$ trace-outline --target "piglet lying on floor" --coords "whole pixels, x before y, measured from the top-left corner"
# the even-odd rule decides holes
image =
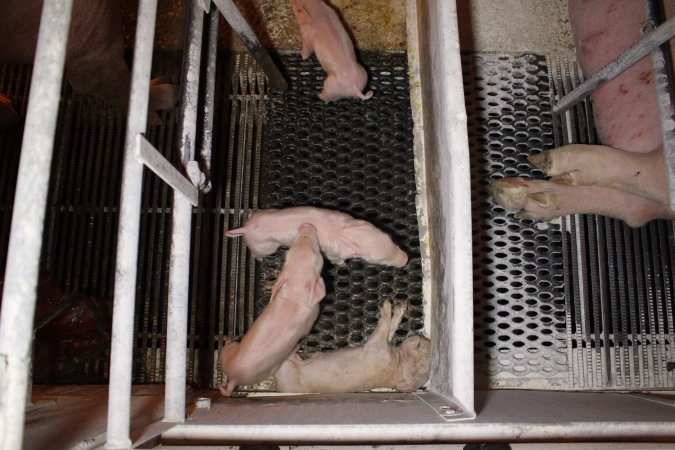
[[[397,304],[392,314],[392,307],[390,301],[385,301],[381,310],[381,317],[373,333],[364,346],[313,354],[308,360],[302,360],[296,353],[288,358],[274,375],[276,386],[280,392],[323,393],[354,392],[377,388],[393,388],[405,392],[414,391],[423,385],[429,376],[430,366],[430,342],[427,338],[419,336],[408,337],[398,348],[389,344],[406,310],[406,303]]]
[[[546,180],[514,177],[497,180],[489,189],[496,202],[523,218],[542,219],[577,213],[594,213],[624,220],[629,226],[636,227],[658,218],[675,219],[675,211],[669,208],[669,193],[656,93],[650,58],[646,57],[592,94],[596,129],[604,145],[600,146],[573,144],[530,156],[527,160],[553,178]],[[569,14],[579,61],[585,75],[591,76],[640,39],[640,29],[646,20],[644,3],[631,0],[569,0]],[[675,8],[675,1],[664,1],[667,10]]]
[[[299,224],[310,223],[316,227],[320,246],[326,257],[334,264],[344,264],[345,259],[360,258],[370,263],[398,267],[402,267],[407,263],[408,257],[391,239],[388,235],[366,221],[354,219],[349,215],[341,212],[305,206],[282,209],[269,209],[260,211],[252,215],[243,227],[225,232],[228,237],[243,236],[246,244],[254,257],[259,258],[270,255],[281,246],[290,246],[295,239]]]
[[[367,84],[368,77],[364,68],[357,62],[352,42],[349,36],[335,11],[321,0],[292,0],[292,7],[298,21],[302,35],[303,45],[301,54],[303,59],[307,59],[312,53],[316,53],[317,58],[327,74],[322,92],[318,95],[320,99],[326,102],[343,98],[356,97],[365,100],[373,96],[372,90],[365,94],[361,93]]]
[[[223,395],[230,396],[237,384],[254,384],[271,376],[281,364],[295,349],[299,340],[309,332],[318,315],[320,301],[325,295],[325,284],[320,275],[323,265],[315,227],[309,224],[301,224],[297,230],[297,238],[288,251],[283,268],[273,288],[269,303],[240,342],[229,342],[224,345],[220,353],[221,369],[228,379],[227,385],[218,387]]]

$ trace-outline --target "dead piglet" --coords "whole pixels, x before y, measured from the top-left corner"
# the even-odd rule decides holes
[[[130,72],[124,60],[124,55],[121,13],[119,1],[100,1],[74,0],[65,63],[65,75],[75,93],[82,95],[96,95],[122,112],[126,112],[129,98],[130,82]],[[34,59],[43,1],[39,0],[1,0],[0,5],[0,62],[5,63],[32,63]],[[161,124],[161,120],[154,110],[172,108],[178,99],[178,90],[176,86],[164,83],[160,77],[151,82],[149,103],[148,122],[152,125]]]
[[[390,301],[385,301],[381,310],[381,317],[374,331],[364,346],[314,354],[305,361],[295,353],[285,361],[274,375],[276,386],[280,392],[325,393],[354,392],[378,388],[394,388],[400,391],[408,392],[416,390],[424,384],[428,378],[430,369],[430,342],[427,338],[419,336],[408,337],[399,348],[389,345],[406,310],[407,303],[400,303],[395,307],[392,316],[392,307]]]
[[[320,275],[323,264],[315,227],[309,224],[302,224],[297,231],[297,238],[288,251],[283,268],[273,288],[269,303],[240,342],[227,342],[220,352],[221,367],[228,380],[226,385],[218,386],[222,394],[229,397],[237,384],[255,384],[271,376],[288,356],[293,352],[301,338],[308,334],[318,315],[320,301],[325,295],[325,284]]]
[[[355,219],[349,215],[341,212],[306,206],[281,209],[272,209],[262,210],[252,215],[243,227],[225,232],[228,237],[243,236],[246,245],[254,257],[259,258],[270,255],[281,246],[290,246],[295,239],[299,225],[303,223],[311,223],[316,227],[320,246],[326,257],[334,264],[344,264],[345,260],[352,258],[360,258],[370,263],[398,267],[403,267],[408,261],[407,254],[396,245],[387,234],[368,222]]]
[[[303,59],[307,59],[312,53],[316,53],[317,58],[327,74],[322,92],[318,95],[320,99],[326,102],[343,98],[355,97],[365,100],[373,96],[372,90],[365,94],[361,93],[367,84],[367,71],[357,62],[352,41],[335,11],[321,0],[292,0],[292,8],[298,21],[302,35],[303,45],[301,54]]]

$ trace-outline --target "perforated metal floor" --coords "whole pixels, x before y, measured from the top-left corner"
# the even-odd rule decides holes
[[[271,98],[265,130],[265,149],[261,171],[261,208],[310,205],[342,211],[361,219],[368,220],[391,235],[394,241],[409,254],[409,263],[400,269],[373,265],[354,259],[341,268],[326,262],[323,273],[327,286],[327,296],[321,303],[320,317],[309,335],[302,343],[302,349],[311,352],[362,344],[377,323],[383,300],[408,301],[408,310],[395,338],[397,343],[409,335],[420,333],[423,326],[422,278],[415,201],[416,192],[412,143],[412,122],[408,86],[406,54],[401,53],[363,53],[363,61],[370,74],[368,89],[375,91],[370,101],[343,100],[326,104],[317,98],[326,75],[314,57],[305,62],[297,55],[284,55],[283,64],[288,73],[291,87],[284,95]],[[279,253],[272,258],[263,259],[262,270],[264,291],[260,306],[267,302],[271,288],[283,263],[283,253]]]
[[[562,121],[551,113],[551,99],[566,92],[580,82],[576,65],[532,54],[518,55],[471,54],[463,56],[463,71],[469,127],[472,174],[475,312],[475,360],[477,380],[482,386],[561,389],[673,389],[673,375],[673,266],[675,259],[674,221],[655,221],[638,230],[632,230],[619,221],[588,215],[578,215],[547,222],[518,219],[493,202],[485,188],[490,181],[501,177],[516,176],[543,178],[544,174],[529,164],[526,156],[570,142],[596,143],[590,101],[583,102]]]

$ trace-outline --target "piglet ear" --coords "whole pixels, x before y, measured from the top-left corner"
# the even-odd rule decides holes
[[[296,15],[299,25],[305,25],[311,23],[312,19],[301,1],[295,0],[293,3],[293,9]]]
[[[322,278],[318,278],[318,279],[314,285],[313,292],[313,299],[316,299],[316,302],[312,304],[318,303],[324,298],[326,294],[325,283],[323,279]]]
[[[369,222],[363,220],[357,219],[351,219],[344,224],[343,228],[348,229],[358,229],[373,228],[374,226]]]
[[[284,285],[286,284],[287,280],[287,276],[283,274],[281,274],[275,283],[272,289],[270,300],[270,302],[274,300]]]
[[[358,243],[349,238],[351,237],[345,235],[345,229],[337,238],[340,247],[339,256],[340,260],[344,261],[345,260],[351,258],[360,253],[361,248]]]

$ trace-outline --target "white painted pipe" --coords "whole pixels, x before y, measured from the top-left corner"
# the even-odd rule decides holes
[[[163,439],[178,444],[182,439],[186,442],[193,440],[203,443],[237,443],[250,442],[306,444],[328,443],[332,445],[361,443],[378,444],[434,443],[501,442],[602,441],[622,440],[632,442],[651,441],[672,441],[674,433],[672,422],[582,422],[552,423],[495,423],[461,422],[449,424],[410,423],[406,425],[398,424],[304,424],[298,427],[285,424],[245,425],[211,425],[181,424],[161,434]]]
[[[65,57],[73,0],[44,0],[28,105],[16,188],[4,285],[3,301],[0,316],[0,449],[5,450],[22,449],[28,380],[40,258],[54,140],[63,75]]]
[[[189,277],[191,230],[192,209],[190,204],[178,195],[173,196],[171,249],[169,275],[165,392],[165,403],[164,422],[183,422],[185,418],[186,363],[187,357],[186,347],[189,289]],[[180,158],[184,166],[194,159],[202,41],[204,17],[204,11],[197,1],[192,1],[190,17],[188,24],[185,61],[183,67],[181,106]]]
[[[129,437],[132,364],[135,298],[137,274],[143,166],[135,157],[136,138],[138,134],[145,132],[147,123],[148,99],[157,4],[157,0],[141,0],[139,6],[135,42],[127,126],[125,140],[124,168],[122,182],[116,261],[109,390],[107,438],[105,449],[131,449],[131,441]]]

